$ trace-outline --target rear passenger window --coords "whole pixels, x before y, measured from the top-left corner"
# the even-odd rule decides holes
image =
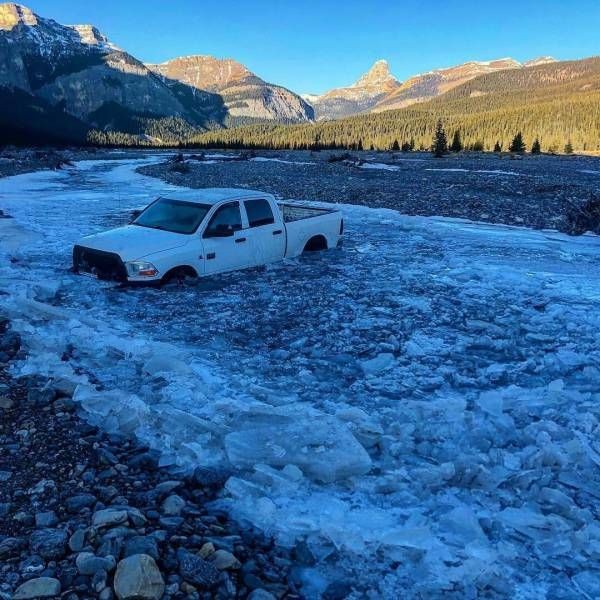
[[[255,227],[272,224],[275,222],[270,204],[267,200],[258,199],[256,200],[248,200],[244,202],[250,227]]]

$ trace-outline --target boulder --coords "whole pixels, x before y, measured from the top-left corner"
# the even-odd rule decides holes
[[[57,579],[49,577],[41,577],[39,578],[31,579],[20,585],[15,592],[13,596],[14,600],[27,600],[37,598],[48,598],[60,596],[61,588],[60,582]]]
[[[80,552],[76,558],[76,565],[78,570],[81,575],[86,575],[90,576],[95,574],[99,571],[103,570],[110,573],[115,567],[115,558],[112,556],[103,557],[97,556],[90,552]]]
[[[94,513],[92,522],[93,526],[100,528],[103,527],[111,527],[122,524],[127,522],[128,518],[128,513],[126,510],[106,508],[98,511]]]
[[[136,554],[119,561],[114,580],[114,589],[119,600],[160,600],[164,592],[165,587],[163,578],[153,558],[144,554]]]

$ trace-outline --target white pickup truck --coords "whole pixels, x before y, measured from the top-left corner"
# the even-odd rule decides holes
[[[75,272],[91,275],[99,278],[132,283],[157,283],[188,276],[196,277],[262,265],[307,252],[337,247],[343,233],[343,220],[340,211],[288,204],[278,204],[273,196],[259,191],[213,188],[208,188],[171,193],[158,198],[146,208],[128,225],[82,238],[73,248],[73,268]]]

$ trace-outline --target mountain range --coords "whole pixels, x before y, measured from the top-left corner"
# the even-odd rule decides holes
[[[411,77],[402,83],[392,75],[385,60],[377,60],[371,69],[353,84],[347,87],[333,89],[321,95],[309,94],[302,95],[314,107],[316,119],[336,119],[367,112],[380,112],[404,107],[436,97],[480,75],[508,69],[517,69],[555,62],[554,58],[545,56],[521,64],[514,59],[506,58],[489,61],[473,61],[447,68],[438,69]]]
[[[521,64],[510,58],[487,61],[474,61],[413,76],[402,82],[393,76],[386,61],[379,60],[351,86],[333,89],[323,94],[298,94],[281,86],[267,82],[235,60],[202,55],[180,57],[158,64],[147,64],[115,45],[93,25],[62,25],[51,19],[39,16],[23,5],[3,2],[0,6],[0,100],[4,109],[0,112],[0,142],[31,143],[35,141],[80,143],[84,141],[117,144],[170,144],[187,140],[199,133],[244,125],[281,124],[289,125],[334,120],[356,115],[384,113],[447,98],[451,91],[461,89],[469,82],[496,73],[519,73],[558,63],[552,57],[541,57]]]
[[[52,140],[79,141],[91,130],[101,133],[123,132],[137,137],[139,141],[177,141],[196,131],[229,126],[244,120],[273,120],[279,122],[299,122],[313,120],[313,108],[296,94],[280,86],[269,84],[235,61],[202,56],[180,58],[160,65],[147,65],[112,43],[92,25],[67,26],[37,15],[22,5],[4,2],[0,7],[0,99],[7,110],[0,113],[0,122],[7,138],[17,141],[38,133]],[[120,142],[119,136],[109,136],[106,141]]]

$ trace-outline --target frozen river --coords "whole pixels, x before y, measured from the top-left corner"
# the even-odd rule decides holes
[[[131,209],[141,207],[172,186],[134,172],[150,160],[88,161],[62,172],[40,172],[0,180],[0,207],[15,219],[0,221],[0,310],[8,312],[32,351],[19,370],[78,381],[77,398],[87,419],[110,430],[132,432],[162,451],[163,463],[180,469],[202,464],[231,472],[221,504],[288,544],[303,539],[318,563],[304,572],[316,596],[324,575],[346,578],[376,598],[408,595],[473,597],[483,594],[520,598],[597,598],[600,588],[600,239],[434,218],[407,217],[388,210],[343,205],[346,233],[343,248],[258,269],[161,289],[124,289],[68,273],[72,244],[78,238],[124,220]]]

